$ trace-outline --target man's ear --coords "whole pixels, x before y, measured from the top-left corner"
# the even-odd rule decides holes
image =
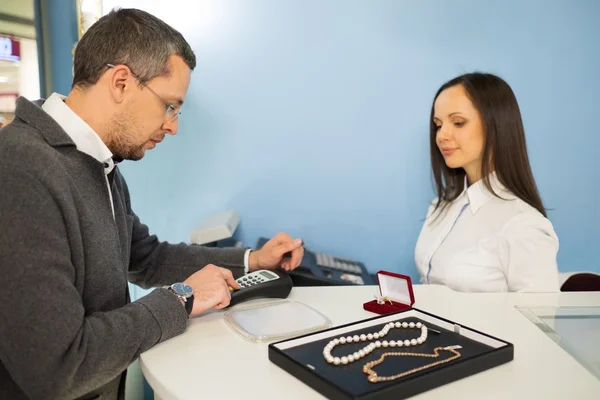
[[[109,68],[108,72],[108,76],[109,90],[113,99],[117,103],[122,103],[125,99],[127,93],[132,87],[132,83],[134,78],[130,70],[127,66],[122,65],[119,65]]]

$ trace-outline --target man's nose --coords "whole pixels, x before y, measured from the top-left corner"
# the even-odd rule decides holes
[[[172,120],[166,120],[163,125],[163,129],[166,134],[174,135],[177,133],[178,129],[178,118],[176,118]]]

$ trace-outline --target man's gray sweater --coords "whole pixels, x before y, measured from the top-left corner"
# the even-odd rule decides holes
[[[19,97],[14,121],[0,131],[0,312],[0,399],[123,399],[125,370],[140,354],[158,343],[182,333],[186,328],[187,316],[179,300],[165,289],[158,288],[135,302],[130,302],[127,281],[145,288],[182,281],[209,262],[230,269],[236,278],[243,274],[244,249],[220,249],[161,242],[147,230],[132,210],[126,182],[117,169],[111,184],[115,216],[113,216],[102,163],[80,151],[55,121],[40,108],[42,101],[34,103]]]

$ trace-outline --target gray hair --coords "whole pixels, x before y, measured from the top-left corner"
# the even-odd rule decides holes
[[[171,55],[177,55],[181,57],[192,71],[196,65],[196,57],[189,44],[179,32],[158,18],[144,11],[133,9],[113,9],[106,15],[102,17],[88,29],[76,46],[74,57],[74,77],[72,86],[83,88],[96,84],[109,63],[115,65],[122,64],[127,65],[142,82],[146,82],[158,76],[168,76],[171,72],[168,67],[168,60]]]

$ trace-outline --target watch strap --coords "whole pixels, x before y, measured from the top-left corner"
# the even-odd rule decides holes
[[[185,307],[188,317],[189,317],[192,311],[193,307],[194,300],[194,296],[192,294],[189,298],[185,299],[184,298]]]

